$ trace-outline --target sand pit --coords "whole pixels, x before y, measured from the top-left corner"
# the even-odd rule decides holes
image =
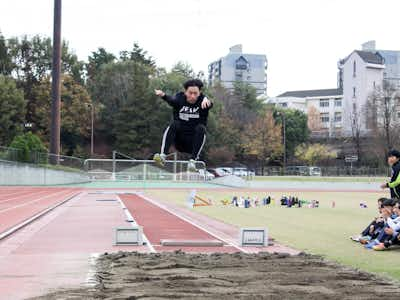
[[[240,253],[232,254],[214,254],[210,255],[198,254],[188,254],[178,251],[173,253],[140,254],[135,252],[131,253],[122,252],[104,255],[99,258],[97,265],[97,283],[95,287],[70,290],[61,290],[35,299],[45,300],[56,299],[160,299],[302,299],[310,300],[315,299],[400,299],[400,286],[368,273],[358,271],[327,262],[322,258],[305,254],[294,256],[283,254],[272,254],[262,253],[257,255]]]

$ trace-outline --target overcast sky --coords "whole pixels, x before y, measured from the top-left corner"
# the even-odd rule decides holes
[[[116,54],[123,50],[129,50],[135,40],[156,59],[158,65],[169,69],[175,63],[180,60],[190,63],[196,71],[206,71],[209,63],[227,54],[229,46],[242,43],[244,52],[262,54],[266,54],[268,59],[268,95],[273,96],[289,90],[331,88],[336,88],[337,60],[349,54],[352,50],[361,48],[361,43],[373,39],[377,40],[377,48],[391,50],[400,50],[399,16],[400,8],[400,0],[252,0],[116,0],[63,0],[63,37],[82,60],[87,60],[87,56],[99,47],[103,47]],[[6,37],[38,34],[52,37],[53,0],[0,0],[0,30]]]

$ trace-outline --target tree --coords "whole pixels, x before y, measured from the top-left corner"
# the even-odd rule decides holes
[[[23,92],[16,87],[15,80],[9,77],[3,76],[5,75],[0,75],[0,145],[8,145],[12,140],[15,136],[23,132],[24,127],[25,123],[25,114],[26,104],[23,97]]]
[[[97,51],[93,52],[92,53],[88,58],[88,63],[86,64],[87,76],[89,80],[90,80],[96,76],[102,66],[111,63],[113,63],[116,59],[115,55],[111,53],[107,52],[105,48],[100,47]]]
[[[85,88],[79,84],[70,76],[63,76],[62,80],[61,95],[61,141],[63,152],[68,155],[73,155],[76,148],[80,145],[87,144],[90,134],[91,110],[92,101],[89,95]],[[50,135],[51,100],[51,85],[50,78],[46,77],[39,85],[35,87],[33,94],[37,102],[38,106],[36,113],[35,125],[38,133],[44,140],[49,141]]]
[[[362,123],[361,116],[363,109],[358,107],[355,105],[353,105],[352,110],[350,114],[351,134],[352,140],[354,144],[358,158],[358,163],[362,159],[361,154],[362,156],[361,149],[362,136],[361,134],[362,126],[361,128]]]
[[[155,70],[156,64],[154,60],[151,56],[148,56],[148,52],[141,48],[137,42],[135,42],[131,51],[121,51],[120,54],[119,60],[122,61],[133,61],[137,63],[140,63],[149,67]]]
[[[274,118],[279,125],[283,126],[283,116],[285,119],[285,130],[286,148],[286,152],[288,156],[294,156],[295,148],[299,145],[306,142],[308,139],[309,134],[309,130],[307,125],[308,121],[306,114],[299,110],[291,109],[283,109],[274,108],[274,113],[273,111]]]
[[[320,131],[322,128],[322,124],[319,111],[313,106],[311,106],[308,108],[307,117],[308,115],[308,120],[307,124],[309,129],[312,131]]]
[[[235,121],[235,125],[239,130],[243,130],[246,124],[253,121],[257,116],[259,114],[263,113],[264,108],[265,108],[261,100],[257,99],[254,87],[249,86],[246,84],[239,83],[235,84],[235,89],[231,91],[227,89],[220,84],[216,83],[210,91],[213,96],[217,101],[221,102],[224,108],[224,112],[230,118]]]
[[[302,144],[296,147],[295,151],[295,155],[297,159],[304,162],[310,166],[314,166],[317,163],[327,159],[332,159],[336,157],[337,156],[336,152],[332,150],[326,146],[318,143],[314,144],[309,144],[311,145]]]
[[[46,153],[47,151],[46,147],[45,147],[40,138],[36,135],[32,134],[32,132],[28,132],[17,136],[16,135],[10,145],[11,148],[18,149],[17,156],[17,160],[23,162],[38,162],[47,161],[47,157],[43,157],[39,160],[36,158],[41,157],[36,155],[38,153]]]
[[[38,108],[37,100],[34,96],[34,91],[37,86],[51,74],[52,58],[52,42],[50,38],[46,37],[41,37],[37,35],[31,38],[25,36],[20,39],[15,37],[8,39],[8,48],[14,67],[12,72],[17,81],[17,87],[24,91],[24,97],[27,102],[26,121],[32,123],[37,119],[36,112]],[[70,76],[77,82],[83,84],[83,70],[84,66],[83,62],[79,61],[76,55],[71,52],[68,47],[68,43],[64,41],[62,47],[62,73]]]
[[[102,125],[99,128],[100,133],[105,141],[116,149],[130,154],[134,157],[148,157],[159,145],[163,130],[169,118],[164,110],[160,109],[159,101],[151,88],[150,76],[154,74],[154,68],[141,62],[127,60],[104,65],[94,79],[92,89],[92,97],[100,102],[103,106],[100,117]]]
[[[0,31],[0,75],[10,75],[12,71],[13,67],[13,65],[10,53],[8,46],[4,37]]]
[[[382,148],[385,154],[394,147],[398,145],[400,124],[398,115],[400,104],[400,90],[387,82],[384,82],[383,87],[379,87],[371,94],[367,103],[367,114],[368,118],[367,123],[372,131],[373,135],[376,139],[376,141]]]
[[[272,111],[267,111],[265,114],[258,117],[252,122],[247,125],[246,129],[243,133],[242,144],[244,151],[244,155],[250,158],[255,158],[259,163],[263,174],[264,167],[268,162],[281,156],[283,150],[282,143],[281,126],[276,124],[273,115]]]

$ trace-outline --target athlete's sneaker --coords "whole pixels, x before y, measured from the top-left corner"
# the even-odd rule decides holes
[[[385,243],[380,243],[372,247],[373,250],[378,251],[382,251],[386,249],[385,245],[383,244]]]
[[[166,159],[166,155],[164,154],[160,154],[156,153],[153,158],[153,159],[156,164],[156,165],[160,166],[164,166],[165,164]]]
[[[360,239],[363,238],[359,235],[355,236],[351,236],[350,239],[355,242],[360,242]]]
[[[369,236],[364,236],[360,238],[359,241],[360,243],[365,245],[366,244],[370,242],[371,241],[371,237]]]
[[[190,159],[188,165],[188,172],[195,172],[197,171],[196,166],[196,161],[192,159]]]
[[[380,243],[376,240],[373,240],[371,241],[367,244],[365,246],[366,249],[374,249],[372,248]]]

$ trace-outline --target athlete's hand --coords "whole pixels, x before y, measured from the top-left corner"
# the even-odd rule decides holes
[[[385,228],[384,230],[386,234],[391,235],[393,235],[394,231],[392,228]]]
[[[161,90],[157,90],[156,88],[155,93],[156,95],[160,97],[164,97],[165,95],[165,93]]]
[[[205,96],[201,104],[201,108],[204,109],[211,107],[211,101],[206,97]]]
[[[384,183],[380,186],[382,190],[383,189],[386,189],[387,188],[387,184],[385,183]]]

